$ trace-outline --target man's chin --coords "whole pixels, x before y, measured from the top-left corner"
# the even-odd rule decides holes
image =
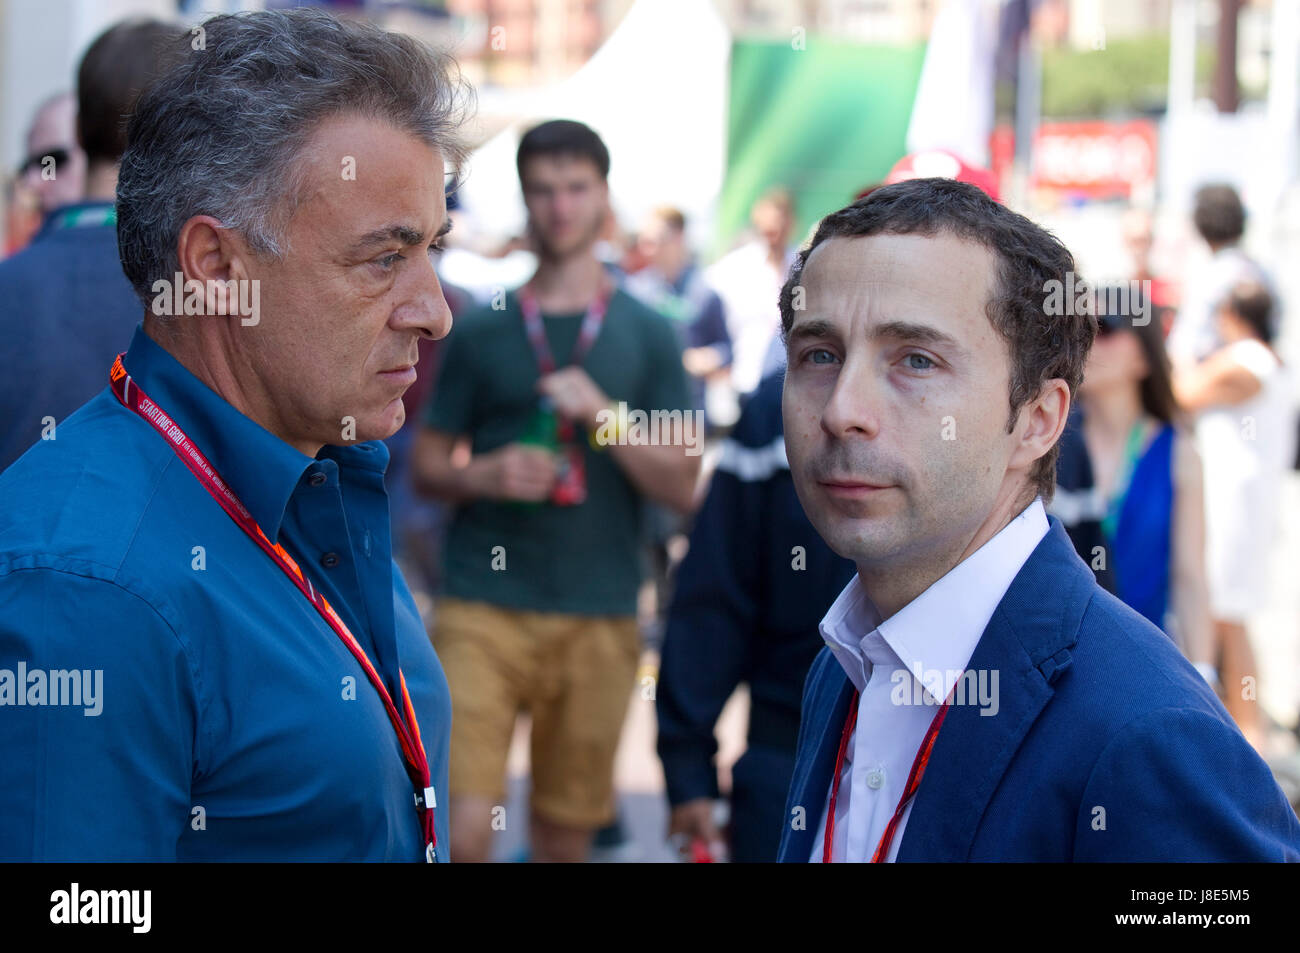
[[[884,516],[847,518],[833,511],[822,515],[813,524],[829,547],[838,555],[856,563],[874,562],[887,557],[898,550],[897,528],[891,519]]]
[[[585,234],[577,231],[571,231],[553,239],[549,237],[539,238],[538,243],[543,257],[554,260],[568,258],[574,255],[588,251],[594,245],[598,238],[598,233]]]
[[[404,424],[406,419],[405,405],[399,397],[380,417],[376,424],[373,435],[367,438],[371,440],[377,439],[381,440],[389,438],[398,432]]]
[[[365,417],[351,419],[344,417],[344,422],[338,443],[345,446],[379,440],[385,440],[397,433],[403,426],[406,419],[405,406],[399,397],[381,410]]]

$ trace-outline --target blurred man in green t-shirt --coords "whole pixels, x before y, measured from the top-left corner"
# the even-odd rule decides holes
[[[593,832],[614,817],[613,760],[640,652],[636,623],[641,503],[648,498],[687,512],[694,493],[704,426],[692,404],[674,331],[669,322],[619,289],[593,252],[608,205],[609,154],[600,138],[581,122],[549,121],[527,132],[518,149],[518,169],[539,266],[528,284],[455,322],[433,400],[414,452],[416,485],[425,493],[459,505],[448,532],[443,593],[437,604],[433,638],[453,696],[450,797],[452,856],[459,860],[488,860],[496,808],[504,803],[506,759],[516,717],[525,708],[532,717],[531,855],[538,861],[585,859]]]

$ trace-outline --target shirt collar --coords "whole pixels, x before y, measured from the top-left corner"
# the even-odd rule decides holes
[[[271,541],[276,542],[288,503],[308,468],[314,467],[327,473],[334,465],[307,456],[244,415],[206,385],[138,326],[123,362],[134,383],[181,427],[238,497]],[[330,448],[320,456],[338,459],[346,452],[360,448]]]
[[[44,219],[39,230],[33,240],[46,237],[51,233],[59,230],[82,219],[95,224],[111,224],[103,219],[112,212],[112,224],[115,228],[115,203],[110,200],[79,200],[74,202],[62,204],[50,210]]]
[[[879,612],[863,586],[859,577],[856,573],[827,612],[819,626],[821,634],[827,645],[859,692],[863,691],[870,673],[866,668],[862,642],[875,632],[881,621]]]
[[[1048,530],[1048,522],[1041,498],[1037,498],[987,542],[887,620],[883,620],[856,573],[821,622],[821,634],[859,691],[863,691],[870,669],[864,663],[864,641],[881,638],[934,699],[945,698],[965,668],[993,614],[1017,574]]]

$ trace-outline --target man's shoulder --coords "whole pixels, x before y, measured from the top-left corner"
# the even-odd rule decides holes
[[[664,282],[651,272],[650,268],[640,271],[625,275],[620,281],[620,289],[636,300],[653,308],[655,300],[665,293]]]
[[[610,301],[609,310],[611,318],[616,317],[628,327],[642,333],[662,333],[675,334],[670,320],[636,294],[626,279],[616,289]]]
[[[1046,692],[1046,705],[1027,740],[1076,755],[1097,750],[1132,720],[1165,708],[1192,708],[1219,719],[1229,718],[1209,687],[1167,634],[1099,585],[1090,567],[1079,557],[1058,519],[1051,517],[1048,532],[1027,559],[998,604],[968,664],[974,669],[998,671],[1005,688],[1007,678],[1022,679],[1025,691]]]
[[[1082,621],[1072,671],[1060,681],[1037,734],[1041,744],[1024,749],[1026,764],[1057,779],[1074,777],[1080,805],[1074,849],[1075,860],[1294,860],[1300,850],[1300,825],[1264,761],[1256,753],[1208,685],[1165,634],[1112,595],[1098,589]]]
[[[32,242],[11,256],[0,261],[0,287],[9,291],[39,283],[42,277],[50,271],[59,257],[59,249],[45,236],[37,236]]]
[[[46,314],[57,314],[59,323],[95,342],[129,329],[138,322],[144,307],[121,269],[114,226],[103,225],[64,229],[41,234],[20,252],[0,262],[0,296],[5,302],[4,314],[11,317],[1,323],[8,327],[23,321],[43,320]]]
[[[1091,758],[1117,739],[1123,739],[1135,724],[1180,712],[1193,712],[1227,727],[1232,722],[1216,695],[1168,635],[1093,580],[1073,591],[1072,595],[1058,598],[1062,609],[1057,616],[1065,626],[1078,619],[1073,637],[1066,633],[1067,648],[1050,659],[1030,659],[1049,680],[1053,693],[1032,734],[1052,747]],[[1049,604],[1055,596],[1043,591],[1039,597]]]
[[[55,424],[48,439],[41,440],[0,475],[0,492],[7,502],[0,514],[0,572],[16,567],[57,569],[74,565],[79,575],[112,580],[117,577],[167,469],[176,459],[170,448],[124,411],[107,388],[65,420]]]
[[[1074,652],[1079,671],[1097,686],[1106,684],[1126,691],[1116,692],[1122,706],[1134,714],[1170,705],[1196,707],[1209,713],[1224,713],[1211,688],[1181,652],[1170,636],[1114,595],[1095,585],[1094,592],[1081,621],[1078,643]]]
[[[117,257],[117,235],[114,225],[92,225],[74,228],[47,230],[39,233],[23,248],[0,263],[0,276],[8,277],[29,273],[37,269],[57,267],[64,272],[70,268],[69,254],[82,250],[89,250],[96,254],[105,249],[111,250],[114,262],[121,262]]]

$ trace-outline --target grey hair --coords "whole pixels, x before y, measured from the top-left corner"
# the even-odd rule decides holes
[[[278,259],[287,250],[285,230],[298,204],[305,170],[300,153],[322,120],[343,112],[384,119],[441,152],[449,168],[463,161],[466,153],[458,132],[472,105],[473,91],[461,80],[453,59],[410,37],[360,21],[338,19],[315,9],[217,15],[183,38],[184,56],[140,96],[131,118],[117,186],[117,229],[119,252],[125,274],[146,307],[152,298],[152,283],[180,271],[176,243],[183,224],[194,215],[209,215],[242,234],[256,253]]]

